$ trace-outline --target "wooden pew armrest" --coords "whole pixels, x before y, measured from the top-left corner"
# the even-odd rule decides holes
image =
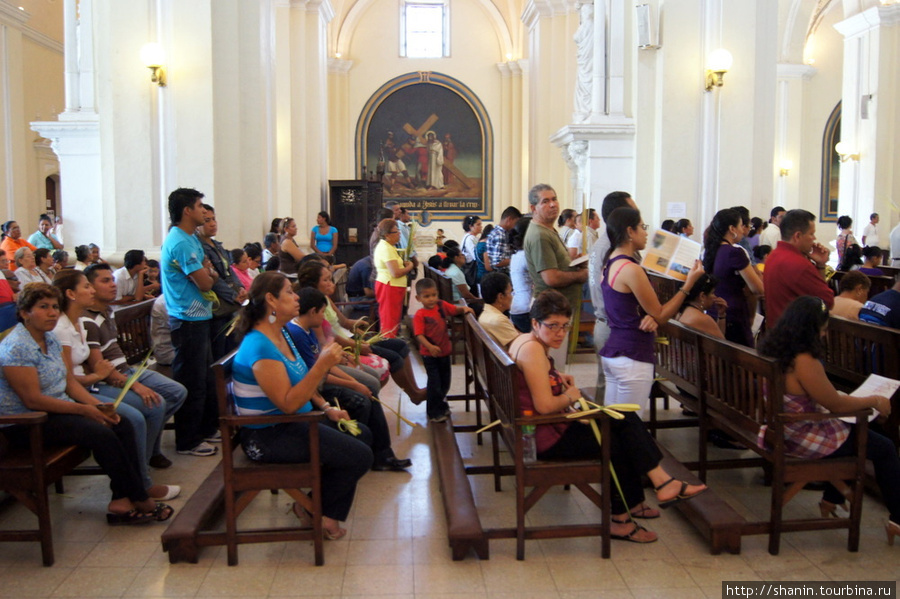
[[[317,422],[324,416],[324,412],[315,410],[298,414],[287,414],[260,416],[222,416],[219,420],[229,426],[268,425],[297,422]]]
[[[48,416],[46,412],[29,412],[21,414],[0,416],[0,426],[7,425],[15,425],[19,424],[24,425],[34,425],[46,422]]]

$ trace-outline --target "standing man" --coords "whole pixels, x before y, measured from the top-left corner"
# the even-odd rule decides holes
[[[777,206],[770,211],[769,225],[763,231],[760,235],[760,240],[759,245],[769,245],[774,250],[782,237],[780,226],[785,215],[785,210],[782,206]],[[771,324],[774,324],[774,320]]]
[[[602,400],[605,396],[606,380],[599,354],[610,335],[602,292],[600,286],[607,257],[611,244],[604,225],[598,229],[598,240],[589,251],[588,267],[590,292],[595,318],[594,333],[593,337],[595,349],[598,355],[598,372],[595,397]],[[626,207],[638,209],[634,201],[628,192],[620,191],[615,191],[610,193],[605,197],[601,206],[602,219],[606,221],[615,208]]]
[[[587,250],[589,253],[599,238],[599,231],[601,224],[600,214],[594,208],[588,208],[588,227],[584,233],[587,237]]]
[[[560,211],[558,199],[555,190],[547,184],[537,184],[529,192],[529,202],[533,215],[533,223],[527,230],[523,243],[528,269],[533,282],[533,297],[537,297],[542,291],[553,288],[560,291],[568,300],[575,314],[579,312],[583,284],[587,281],[588,273],[584,268],[569,268],[570,256],[554,227]],[[568,344],[569,331],[559,350],[552,350],[551,354],[558,365],[565,365]]]
[[[521,212],[512,205],[503,211],[499,224],[491,231],[486,240],[486,244],[489,261],[490,271],[496,272],[509,273],[509,266],[511,253],[508,242],[508,234],[522,216]]]
[[[786,308],[797,297],[809,295],[821,298],[830,309],[834,304],[834,293],[824,279],[824,271],[831,252],[816,242],[815,229],[816,216],[806,210],[796,209],[788,212],[784,215],[780,228],[782,239],[768,257],[763,275],[764,287],[766,291],[766,310],[767,328],[773,328]]]
[[[880,218],[878,213],[872,213],[870,216],[870,223],[864,229],[861,238],[861,242],[863,246],[876,247],[882,251],[882,262],[887,264],[889,256],[889,244],[885,243],[877,228]]]
[[[171,227],[162,247],[160,264],[165,298],[175,355],[173,363],[173,377],[188,390],[188,398],[175,416],[176,449],[179,454],[199,456],[214,456],[219,449],[208,442],[218,440],[217,404],[211,372],[210,321],[212,317],[212,302],[208,295],[218,278],[217,272],[204,257],[204,250],[193,232],[204,223],[205,212],[202,203],[203,194],[194,189],[180,188],[172,192],[167,200]]]
[[[196,229],[195,235],[200,242],[206,257],[216,272],[217,278],[212,289],[219,300],[214,309],[210,325],[212,360],[218,360],[237,347],[234,337],[226,334],[229,324],[247,297],[247,292],[230,267],[232,262],[230,251],[226,251],[221,242],[214,239],[218,229],[215,211],[211,205],[202,204],[204,211],[204,224]]]

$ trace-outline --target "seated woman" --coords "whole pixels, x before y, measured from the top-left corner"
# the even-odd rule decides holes
[[[281,225],[280,251],[278,252],[279,264],[279,271],[287,276],[292,280],[296,280],[297,264],[305,255],[299,248],[295,238],[298,231],[298,226],[293,218],[287,217],[282,220]]]
[[[387,361],[391,377],[410,397],[413,403],[419,404],[426,399],[426,391],[418,387],[409,357],[409,347],[405,340],[397,338],[384,338],[373,344],[361,343],[361,356],[372,354]],[[344,347],[351,347],[356,344],[353,338],[357,329],[366,324],[365,319],[349,320],[333,303],[329,298],[325,313],[327,326],[336,341]],[[312,287],[317,289],[328,298],[334,293],[335,287],[329,269],[320,262],[309,262],[298,273],[298,285],[302,287]],[[330,336],[326,330],[320,329],[326,339]],[[377,394],[379,388],[375,388],[372,394]],[[355,373],[348,373],[355,377]]]
[[[442,263],[444,269],[444,273],[453,283],[453,303],[457,303],[461,299],[471,300],[478,299],[475,295],[471,293],[470,286],[467,284],[465,275],[462,269],[466,263],[466,258],[459,250],[451,248],[446,251],[446,257]]]
[[[252,283],[253,278],[249,272],[250,266],[250,259],[244,248],[236,248],[231,250],[232,262],[231,268],[237,279],[245,289],[249,289]]]
[[[858,270],[866,275],[875,276],[884,276],[885,273],[878,267],[881,265],[882,257],[882,251],[880,248],[873,246],[868,246],[862,249],[863,264]]]
[[[657,535],[634,522],[633,518],[657,518],[660,513],[644,503],[641,474],[646,474],[654,486],[659,506],[666,508],[680,501],[690,499],[706,490],[706,485],[693,485],[676,480],[660,466],[661,454],[640,418],[633,413],[626,413],[623,420],[611,420],[611,459],[622,488],[624,499],[616,491],[612,495],[612,538],[641,543],[656,542]],[[536,298],[531,308],[532,332],[520,335],[510,346],[510,353],[519,368],[520,408],[540,414],[565,413],[582,396],[572,377],[557,371],[548,350],[560,347],[571,324],[572,310],[566,298],[556,290],[546,290]],[[536,443],[538,459],[600,457],[600,447],[589,425],[574,420],[565,424],[537,425]]]
[[[59,274],[54,281],[54,286],[60,293],[59,306],[62,311],[54,332],[62,347],[63,359],[67,368],[82,386],[93,391],[93,395],[105,403],[112,403],[118,396],[121,390],[104,382],[115,366],[107,360],[101,360],[95,364],[93,369],[86,370],[90,353],[86,332],[80,321],[94,301],[95,290],[82,271],[71,269]],[[175,499],[180,493],[180,487],[154,484],[149,474],[148,468],[150,453],[163,431],[166,418],[166,404],[155,392],[145,387],[141,390],[144,396],[140,395],[135,387],[127,392],[117,409],[118,414],[130,422],[135,434],[139,471],[145,487],[151,498],[163,500]]]
[[[758,353],[775,358],[785,374],[784,410],[790,412],[801,413],[846,412],[873,407],[886,417],[891,413],[890,399],[882,396],[853,397],[839,393],[829,381],[821,360],[824,356],[823,338],[826,334],[829,312],[823,301],[816,297],[804,296],[792,301],[773,329],[767,333],[760,346]],[[856,426],[836,418],[823,421],[802,421],[785,424],[785,450],[789,456],[803,458],[827,458],[853,455],[856,444]],[[869,429],[867,434],[866,457],[874,463],[875,476],[890,517],[886,527],[889,544],[893,545],[893,537],[900,534],[900,460],[891,440]],[[844,506],[845,496],[829,482],[819,505],[822,517],[836,514],[836,506]],[[761,447],[764,442],[765,426],[758,436]]]
[[[688,327],[720,339],[725,339],[726,313],[727,303],[723,299],[716,296],[715,290],[719,280],[714,276],[704,273],[695,283],[685,299],[677,320]],[[718,318],[714,319],[706,312],[716,306]]]
[[[839,263],[838,270],[848,272],[859,269],[863,263],[862,254],[862,248],[856,244],[852,244],[844,250],[842,258]]]
[[[21,286],[34,282],[52,284],[52,278],[43,272],[37,265],[35,256],[32,250],[26,247],[22,247],[15,252],[15,275]]]
[[[48,412],[48,419],[44,426],[45,442],[83,446],[91,450],[96,460],[111,480],[112,498],[108,505],[108,524],[136,524],[168,520],[175,511],[169,506],[150,499],[140,476],[134,431],[129,422],[110,412],[101,409],[101,402],[88,393],[65,367],[60,343],[52,332],[60,316],[58,289],[43,283],[32,283],[24,287],[19,296],[17,307],[20,322],[0,345],[0,414],[8,415],[34,411]],[[27,447],[29,436],[27,427],[13,426],[4,431],[11,444]]]
[[[319,423],[322,487],[323,526],[325,537],[333,541],[342,537],[348,532],[339,525],[349,514],[358,481],[373,465],[373,452],[366,443],[348,434],[341,433],[333,426],[341,419],[350,419],[348,414],[329,405],[320,399],[314,399],[317,387],[330,368],[339,363],[342,351],[337,344],[330,344],[322,349],[318,360],[311,369],[307,367],[284,328],[287,323],[298,315],[299,303],[288,279],[280,273],[265,272],[255,279],[250,289],[248,303],[242,309],[238,326],[243,340],[234,359],[233,372],[235,403],[240,414],[290,414],[310,411],[314,408],[323,410],[329,423]],[[247,456],[256,461],[275,463],[300,463],[309,461],[308,444],[309,423],[285,423],[268,426],[258,424],[242,428],[241,444]],[[296,504],[293,511],[302,519],[306,516]]]
[[[92,391],[92,395],[104,403],[112,403],[119,395],[120,389],[103,382],[116,367],[108,360],[101,360],[95,364],[92,372],[85,371],[91,351],[81,319],[94,300],[94,286],[90,284],[82,271],[73,269],[60,273],[53,282],[53,286],[60,292],[59,306],[62,313],[53,331],[62,346],[66,369],[72,372],[82,386]],[[166,420],[166,405],[162,398],[147,387],[142,388],[143,398],[137,391],[137,385],[128,391],[116,411],[131,423],[137,443],[138,464],[144,485],[151,498],[166,501],[177,498],[182,488],[176,485],[154,485],[147,467],[150,457],[148,450],[153,448],[162,433]]]
[[[374,395],[366,385],[357,381],[336,367],[332,367],[320,387],[321,396],[332,405],[346,410],[354,420],[366,425],[372,431],[372,447],[375,458],[373,470],[380,471],[392,470],[401,472],[413,464],[409,459],[397,459],[392,449],[391,436],[381,403],[373,399]],[[296,292],[299,297],[299,315],[287,324],[287,330],[308,368],[312,368],[316,362],[320,353],[320,344],[314,329],[321,327],[325,317],[327,298],[317,289],[305,287]]]
[[[846,273],[840,280],[839,293],[835,298],[834,306],[830,314],[853,320],[859,320],[859,314],[860,310],[868,299],[871,282],[868,276],[858,270]]]

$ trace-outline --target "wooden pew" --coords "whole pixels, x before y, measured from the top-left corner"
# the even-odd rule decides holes
[[[219,421],[222,438],[222,461],[207,477],[182,510],[177,513],[161,538],[164,551],[169,552],[169,562],[188,561],[196,564],[201,546],[226,545],[228,565],[238,565],[238,544],[305,540],[313,540],[315,563],[319,567],[324,561],[321,492],[321,461],[319,457],[319,438],[316,423],[322,416],[322,412],[314,411],[297,414],[283,414],[248,416],[237,415],[230,391],[232,353],[212,365],[215,376],[220,417]],[[238,442],[240,427],[244,425],[290,423],[309,422],[309,462],[293,464],[266,463],[249,460]],[[312,514],[313,529],[304,529],[298,520],[292,526],[247,529],[238,527],[238,517],[260,491],[282,489]],[[225,531],[214,525],[224,515]],[[310,488],[309,496],[300,490]]]
[[[766,521],[748,522],[742,526],[742,534],[769,534],[769,554],[778,555],[780,547],[781,532],[848,528],[848,550],[858,550],[865,461],[865,443],[868,409],[845,414],[798,414],[786,413],[783,406],[784,392],[784,376],[775,360],[761,356],[754,350],[698,333],[701,368],[699,374],[703,389],[700,406],[701,440],[709,426],[720,428],[765,461],[771,468],[772,486],[769,517]],[[821,420],[837,416],[852,416],[857,418],[858,426],[857,455],[838,459],[800,459],[787,456],[784,444],[784,426],[790,422]],[[783,518],[783,506],[809,482],[828,481],[851,481],[850,518],[810,518],[787,520]],[[757,436],[762,424],[767,424],[766,449],[757,446]],[[701,457],[700,472],[703,477],[708,466]],[[746,466],[756,465],[757,460],[746,460]]]
[[[838,389],[849,392],[856,388],[872,373],[894,379],[900,379],[900,331],[867,323],[831,316],[829,320],[826,339],[826,350],[823,362],[829,378]],[[892,413],[882,424],[884,433],[900,448],[900,391],[891,398]]]
[[[871,284],[868,295],[869,299],[870,298],[892,287],[894,283],[893,276],[877,276],[867,275]],[[836,271],[828,282],[836,296],[839,292],[839,284],[846,272],[842,271]]]
[[[462,560],[472,548],[480,559],[489,559],[489,551],[488,540],[482,527],[463,460],[456,439],[455,428],[451,418],[444,423],[432,423],[428,426],[432,433],[432,444],[448,532],[448,541],[454,561]]]
[[[52,566],[54,562],[53,539],[47,487],[51,484],[58,484],[65,475],[73,472],[77,466],[90,457],[90,451],[78,446],[44,447],[43,424],[48,419],[45,412],[28,412],[18,415],[0,416],[0,426],[15,425],[27,426],[29,431],[29,446],[25,448],[9,448],[0,428],[0,491],[8,493],[19,501],[37,517],[37,529],[0,530],[0,542],[40,542],[44,566]]]
[[[601,557],[610,557],[610,492],[599,493],[590,485],[599,484],[603,490],[610,490],[609,444],[603,444],[601,460],[539,461],[526,464],[522,458],[523,450],[522,427],[529,424],[536,425],[567,421],[564,416],[554,415],[522,417],[518,404],[518,368],[505,351],[483,329],[472,315],[467,315],[465,321],[473,343],[482,346],[474,351],[476,368],[484,370],[475,376],[486,382],[491,419],[500,420],[500,425],[491,429],[493,445],[493,465],[490,469],[468,470],[469,473],[492,473],[495,478],[495,489],[500,490],[500,476],[516,474],[516,526],[512,528],[498,528],[485,530],[487,539],[517,538],[517,559],[523,560],[525,539],[601,536]],[[525,515],[550,488],[559,485],[573,485],[600,508],[600,521],[581,524],[532,527],[526,526]],[[598,421],[602,436],[609,436],[608,416],[595,414],[588,418]],[[513,458],[513,466],[500,463],[499,449],[500,438]]]

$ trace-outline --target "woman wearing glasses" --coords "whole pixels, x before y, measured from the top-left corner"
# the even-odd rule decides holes
[[[605,403],[636,403],[644,409],[649,408],[649,396],[654,376],[654,338],[658,325],[666,322],[677,313],[696,281],[704,272],[702,265],[696,260],[679,292],[664,305],[660,303],[647,275],[634,257],[635,253],[645,248],[648,237],[647,226],[643,222],[639,211],[629,207],[621,207],[614,210],[607,220],[607,233],[612,244],[605,260],[606,264],[600,286],[606,308],[610,337],[600,352],[606,383]]]
[[[623,493],[614,492],[611,497],[612,507],[611,538],[639,543],[649,543],[657,540],[657,535],[634,522],[634,518],[652,519],[660,517],[660,512],[645,503],[641,474],[646,474],[653,484],[659,506],[665,508],[698,495],[706,489],[705,485],[692,485],[675,479],[660,466],[661,454],[640,418],[633,413],[626,413],[624,420],[611,420],[611,460]],[[539,414],[551,414],[569,411],[581,396],[572,376],[556,371],[549,350],[560,347],[571,325],[572,309],[567,299],[556,290],[546,290],[538,296],[531,307],[532,331],[519,336],[511,344],[509,352],[518,366],[520,408]],[[573,420],[564,424],[537,425],[535,436],[538,459],[582,458],[600,457],[600,446],[588,424]]]
[[[373,260],[376,271],[375,293],[378,304],[380,330],[383,336],[389,338],[396,337],[400,323],[407,284],[407,276],[414,266],[409,260],[402,260],[395,246],[400,238],[399,227],[394,219],[387,218],[380,221],[377,227],[377,232],[380,239],[374,250]]]

